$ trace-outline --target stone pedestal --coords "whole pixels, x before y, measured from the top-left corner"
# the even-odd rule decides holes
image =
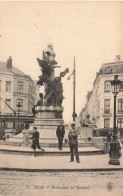
[[[103,137],[99,136],[101,137],[93,137],[92,142],[93,140],[93,146],[97,148],[102,149],[104,154],[107,154],[109,151],[109,143],[105,140],[107,140],[107,137]]]
[[[33,131],[25,129],[25,130],[22,131],[23,134],[22,143],[23,146],[27,146],[32,144],[32,140],[28,138],[31,138],[33,133]]]
[[[80,130],[80,136],[81,138],[86,140],[88,137],[92,138],[93,136],[93,129],[89,127],[81,127]]]
[[[14,129],[7,129],[5,130],[4,131],[6,140],[7,139],[8,139],[15,136],[16,134],[16,130]]]
[[[39,131],[40,135],[40,138],[48,139],[49,138],[56,138],[56,129],[58,125],[60,125],[61,120],[63,122],[62,116],[61,118],[57,118],[57,114],[60,114],[61,115],[63,111],[63,107],[45,106],[38,106],[35,108],[37,113],[36,115],[36,119],[35,117],[34,122],[33,124],[30,124],[30,129],[32,130],[34,126],[36,126],[38,131]]]

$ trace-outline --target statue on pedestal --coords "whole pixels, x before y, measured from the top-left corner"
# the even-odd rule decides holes
[[[61,67],[59,66],[55,66],[58,64],[55,60],[56,55],[54,51],[53,50],[53,46],[52,44],[48,44],[47,49],[43,51],[43,60],[40,60],[38,57],[37,60],[41,69],[42,75],[39,76],[39,80],[38,80],[37,84],[42,86],[43,84],[44,86],[44,104],[42,105],[47,106],[62,107],[62,103],[64,98],[63,93],[63,86],[61,80],[61,78],[65,76],[69,71],[68,67],[66,70],[62,71],[58,77],[55,77],[54,69],[58,67],[59,68]],[[56,112],[56,116],[57,118],[61,118],[61,115],[58,114],[58,112]]]

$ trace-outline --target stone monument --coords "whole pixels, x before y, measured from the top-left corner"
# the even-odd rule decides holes
[[[55,60],[56,55],[53,49],[53,45],[52,44],[48,44],[47,48],[43,51],[42,60],[38,58],[37,59],[38,63],[41,68],[41,74],[37,83],[37,85],[44,86],[43,101],[41,105],[38,104],[34,106],[33,111],[34,116],[35,114],[34,123],[35,124],[31,124],[30,127],[31,129],[34,125],[35,126],[37,127],[41,138],[56,138],[56,127],[60,124],[61,120],[63,123],[63,115],[62,117],[63,110],[62,103],[64,98],[63,94],[63,90],[62,77],[64,77],[69,71],[68,67],[66,70],[65,70],[61,72],[59,76],[55,77],[55,68],[59,68],[61,67],[56,64],[58,64]]]

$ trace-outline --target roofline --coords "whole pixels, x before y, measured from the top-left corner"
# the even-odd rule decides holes
[[[103,63],[102,66],[104,65],[115,64],[122,64],[123,62],[123,61],[119,61],[115,62]]]
[[[31,80],[32,82],[36,84],[33,79],[32,79],[30,75],[22,74],[10,72],[0,72],[0,74],[9,75],[14,76],[18,76],[23,78],[27,78]]]
[[[96,82],[97,84],[102,77],[107,77],[111,76],[111,77],[115,75],[119,75],[117,76],[123,75],[123,73],[119,73],[117,74],[113,74],[99,75],[99,76],[96,81],[91,91],[92,91],[92,92],[89,98],[88,103],[90,99],[90,98],[92,95],[96,85]]]

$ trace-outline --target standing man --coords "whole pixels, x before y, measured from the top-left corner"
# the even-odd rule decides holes
[[[75,153],[77,163],[80,163],[78,152],[78,142],[77,138],[79,133],[76,129],[75,126],[75,122],[72,122],[71,124],[71,128],[72,128],[69,132],[68,134],[69,142],[71,157],[70,162],[73,162],[74,160],[74,151]]]
[[[65,132],[65,129],[63,125],[63,122],[61,121],[59,126],[58,126],[56,131],[56,135],[58,138],[58,140],[59,150],[63,150],[62,147],[63,140]]]
[[[34,150],[34,154],[35,156],[35,152],[36,148],[43,150],[41,151],[46,151],[44,149],[40,147],[39,142],[39,132],[37,131],[37,127],[33,127],[34,130],[33,135],[30,139],[32,139],[32,144],[31,148],[35,149]]]

